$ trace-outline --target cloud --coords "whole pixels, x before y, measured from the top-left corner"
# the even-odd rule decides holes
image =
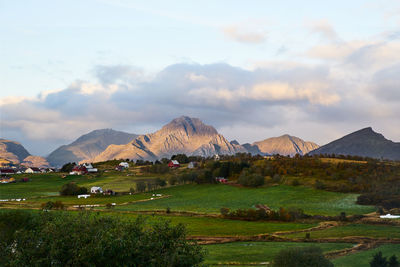
[[[307,23],[307,24],[313,34],[314,33],[319,34],[321,37],[329,41],[334,42],[340,42],[341,40],[336,31],[330,23],[326,20],[319,20],[317,21],[312,21]]]
[[[228,38],[234,41],[242,43],[257,44],[264,43],[266,40],[266,32],[261,30],[254,30],[253,28],[249,29],[249,27],[243,27],[235,25],[231,25],[231,26],[224,27],[222,30],[223,34]]]

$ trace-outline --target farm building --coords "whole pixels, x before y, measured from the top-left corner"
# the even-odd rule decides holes
[[[87,170],[88,173],[94,173],[98,171],[98,170],[97,168],[93,168],[92,164],[88,163],[84,163],[83,165]]]
[[[25,173],[41,173],[41,170],[39,168],[35,167],[29,167],[31,168],[27,168],[25,171]]]
[[[14,174],[15,172],[15,170],[10,168],[3,168],[1,169],[0,170],[0,174],[3,175],[7,175]]]
[[[168,167],[173,168],[178,168],[180,167],[180,163],[176,160],[172,160],[168,163]]]
[[[220,160],[220,156],[217,154],[215,155],[214,156],[214,160],[216,161]]]
[[[93,188],[92,186],[90,192],[94,194],[99,193],[103,193],[103,191],[101,187],[98,187],[94,186]]]
[[[78,165],[74,167],[70,173],[70,175],[82,175],[88,173],[87,168],[85,166],[81,165]]]
[[[124,168],[129,168],[129,163],[127,162],[123,162],[119,163],[119,167],[120,166]]]

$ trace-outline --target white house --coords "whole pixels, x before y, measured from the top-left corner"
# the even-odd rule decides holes
[[[92,164],[88,163],[85,163],[81,165],[84,166],[86,169],[88,173],[94,173],[98,171],[98,170],[97,168],[93,168]]]
[[[120,164],[119,162],[119,166],[123,167],[124,168],[129,168],[129,163],[125,162],[121,162]]]
[[[220,161],[220,157],[217,153],[215,156],[214,154],[214,160],[218,161],[219,159]]]
[[[90,192],[94,194],[99,193],[103,193],[103,191],[101,187],[98,187],[94,186],[93,188],[92,186]]]

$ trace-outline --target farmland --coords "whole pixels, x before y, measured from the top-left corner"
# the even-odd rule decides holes
[[[207,252],[206,263],[211,265],[254,264],[269,262],[282,248],[295,247],[305,247],[316,243],[326,253],[336,251],[344,251],[362,242],[383,242],[381,248],[391,253],[396,247],[392,242],[400,242],[400,225],[395,223],[389,225],[382,221],[374,224],[358,219],[367,214],[371,218],[377,218],[376,207],[371,205],[361,205],[355,204],[360,193],[336,192],[316,188],[315,183],[318,172],[313,176],[301,177],[292,172],[275,181],[271,176],[265,176],[265,184],[257,187],[245,187],[233,181],[226,184],[218,184],[206,182],[197,183],[178,179],[194,174],[184,167],[168,171],[164,174],[152,173],[140,166],[135,166],[121,172],[113,171],[111,162],[96,166],[101,170],[98,174],[82,175],[67,175],[60,173],[36,174],[25,174],[15,175],[16,183],[0,184],[0,199],[9,201],[0,201],[0,209],[23,209],[39,212],[46,203],[61,202],[69,214],[77,214],[79,208],[95,214],[132,221],[141,216],[151,223],[161,220],[170,221],[173,226],[181,224],[185,226],[188,238],[198,240]],[[286,220],[280,219],[258,219],[225,217],[221,215],[221,207],[231,211],[244,210],[256,210],[260,204],[279,212],[280,208],[288,210],[301,210],[306,214],[311,216]],[[74,196],[61,196],[59,192],[63,185],[72,182],[81,187],[101,186],[104,190],[110,189],[117,193],[116,195],[91,194],[87,199]],[[350,266],[364,255],[371,256],[378,248],[365,251],[357,251],[344,255],[339,255],[332,258],[337,266]],[[335,168],[342,168],[341,164],[357,168],[364,168],[369,163],[338,159],[321,159],[322,163],[314,162],[316,164],[331,164]],[[144,183],[147,189],[138,191],[138,183]],[[333,176],[329,176],[325,184],[334,184]],[[153,183],[157,180],[164,179],[164,185],[160,186]],[[25,198],[25,201],[10,201],[17,198]],[[171,178],[175,178],[175,183],[170,183]],[[24,183],[21,178],[29,178]],[[258,160],[257,164],[266,163]],[[198,175],[205,174],[199,170]],[[275,160],[270,164],[278,164]],[[284,159],[286,165],[288,160]]]

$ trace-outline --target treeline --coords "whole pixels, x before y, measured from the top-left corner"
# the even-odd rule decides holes
[[[113,217],[99,216],[88,213],[71,214],[66,212],[37,213],[18,211],[1,211],[0,216],[0,266],[113,266],[197,266],[204,260],[204,251],[199,245],[186,239],[186,232],[183,225],[171,226],[167,221],[158,221],[154,223],[149,223],[141,217],[137,218],[133,223]]]

